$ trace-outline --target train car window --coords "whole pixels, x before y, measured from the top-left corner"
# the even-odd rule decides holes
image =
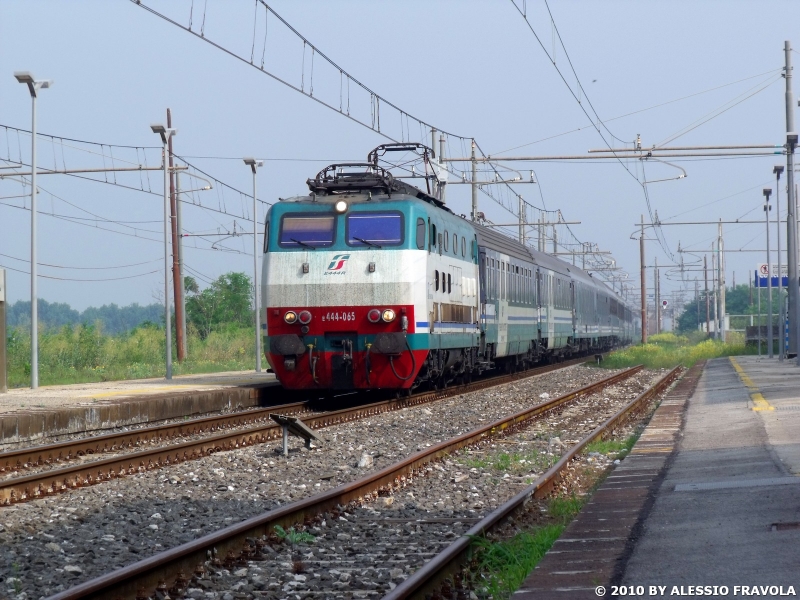
[[[438,291],[439,289],[439,271],[437,270],[434,271],[435,287],[435,291]]]
[[[466,257],[466,237],[463,237],[462,240],[462,250],[461,248],[462,257]]]
[[[451,275],[449,272],[447,275],[447,292],[449,295],[452,291],[451,286]]]
[[[335,215],[316,213],[289,213],[282,216],[279,238],[279,245],[284,248],[327,247],[333,245],[335,237]]]
[[[456,256],[458,253],[458,236],[454,232],[453,237],[453,251]]]
[[[423,218],[417,218],[416,239],[416,244],[418,249],[423,250],[425,247],[425,235],[426,231],[425,222]]]
[[[432,246],[436,246],[437,242],[437,235],[436,226],[435,224],[431,224],[431,242]]]
[[[447,252],[449,248],[449,235],[446,229],[444,232],[444,237],[443,241],[444,245],[444,251]]]
[[[395,211],[389,212],[356,212],[348,214],[346,218],[347,242],[348,246],[366,246],[373,247],[377,245],[381,247],[402,245],[404,239],[404,217],[402,213]]]
[[[269,236],[269,222],[268,220],[265,222],[264,235],[263,252],[266,253],[268,252]]]

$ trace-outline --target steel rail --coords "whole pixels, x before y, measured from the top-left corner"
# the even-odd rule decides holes
[[[185,587],[187,581],[186,574],[201,572],[206,559],[223,560],[229,565],[257,554],[261,538],[273,533],[275,524],[286,527],[305,522],[326,511],[333,511],[352,502],[363,502],[395,488],[404,487],[431,462],[467,446],[471,446],[496,436],[505,435],[517,429],[526,422],[580,397],[593,393],[630,377],[640,371],[643,367],[637,366],[519,412],[416,453],[399,462],[361,478],[316,495],[277,508],[137,562],[70,588],[53,596],[48,600],[76,600],[80,598],[132,598],[149,595],[146,590],[157,588],[178,595],[177,587]]]
[[[682,367],[676,367],[652,386],[608,419],[563,455],[559,461],[533,483],[485,517],[459,538],[415,572],[408,578],[385,596],[383,600],[398,600],[410,598],[424,598],[461,569],[462,565],[467,563],[472,544],[475,537],[483,536],[516,512],[523,509],[530,500],[546,496],[552,491],[562,472],[591,442],[612,432],[617,427],[630,419],[632,414],[645,410],[650,400],[669,387],[682,371]]]
[[[199,440],[193,440],[134,452],[0,481],[0,506],[27,501],[184,461],[198,459],[216,452],[230,450],[273,440],[282,436],[282,429],[272,421],[233,432],[222,433]],[[414,395],[408,398],[388,400],[305,417],[303,421],[314,430],[326,427],[486,388],[542,374],[584,362],[586,357],[513,374],[481,380],[470,384]],[[136,440],[145,440],[148,435],[146,428],[141,430],[54,444],[55,449],[45,457],[46,446],[33,449],[29,456],[24,450],[18,451],[18,463],[26,456],[40,464],[63,457],[68,450],[76,457],[81,447],[100,448],[98,440],[102,441],[104,448],[116,448],[120,450],[137,445]],[[266,421],[269,413],[295,410],[298,405],[288,404],[244,413],[199,419],[208,430],[212,429],[215,419],[234,423],[246,416],[254,421]],[[153,427],[153,438],[167,439],[166,432],[187,431],[192,434],[193,422]]]
[[[15,472],[40,465],[72,460],[83,455],[117,452],[130,448],[190,435],[243,426],[261,420],[267,420],[269,413],[293,415],[308,411],[307,401],[277,405],[266,409],[262,408],[234,413],[197,418],[185,421],[154,426],[123,432],[118,432],[14,450],[0,453],[0,473],[11,471]]]

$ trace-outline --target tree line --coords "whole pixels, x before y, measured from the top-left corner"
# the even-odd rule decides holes
[[[212,331],[248,327],[254,325],[252,279],[244,273],[231,272],[222,275],[202,289],[193,277],[185,277],[187,327],[195,331],[204,340]],[[38,299],[39,322],[45,327],[59,329],[65,326],[90,325],[99,324],[104,333],[114,335],[129,332],[139,327],[164,327],[164,305],[156,303],[142,306],[136,303],[125,306],[114,304],[86,308],[83,312],[72,308],[69,304]],[[7,320],[9,328],[30,327],[31,301],[18,301],[8,307]]]

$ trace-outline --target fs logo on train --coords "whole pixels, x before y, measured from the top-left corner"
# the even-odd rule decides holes
[[[342,275],[346,273],[345,268],[346,264],[350,257],[350,254],[338,254],[334,255],[324,275]]]

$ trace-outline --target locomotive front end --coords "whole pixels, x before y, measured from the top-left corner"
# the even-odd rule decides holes
[[[265,309],[265,352],[272,368],[283,386],[289,389],[370,389],[382,388],[410,389],[426,356],[425,336],[416,336],[415,315],[420,305],[424,313],[425,299],[424,275],[425,252],[417,247],[415,239],[419,209],[413,198],[374,194],[368,192],[324,196],[313,194],[279,202],[270,209],[267,219],[262,291]]]

